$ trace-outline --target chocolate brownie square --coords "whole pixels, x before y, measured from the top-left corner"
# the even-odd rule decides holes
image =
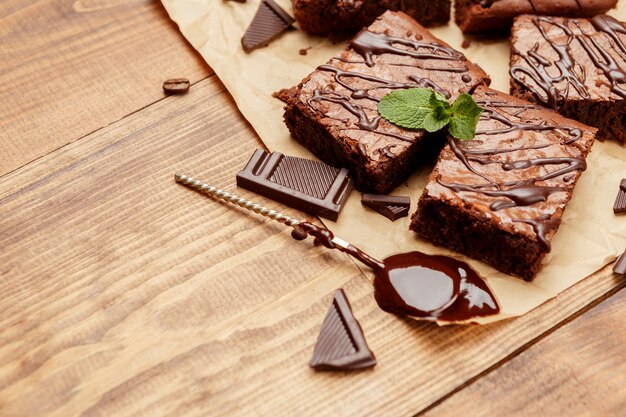
[[[418,211],[413,215],[410,228],[423,237],[437,244],[483,261],[504,272],[531,281],[540,270],[542,260],[550,250],[552,241],[581,172],[586,168],[586,158],[594,141],[595,129],[566,118],[555,112],[485,87],[479,87],[474,94],[475,101],[485,110],[478,124],[476,138],[470,141],[449,140],[441,153],[418,204]]]
[[[450,16],[451,0],[318,0],[292,0],[294,15],[301,29],[313,34],[324,35],[332,35],[353,34],[362,28],[371,24],[376,18],[387,10],[398,11],[403,11],[425,26],[430,26],[448,23]]]
[[[287,102],[284,118],[292,136],[325,162],[331,165],[350,169],[357,189],[364,192],[388,193],[415,171],[421,160],[441,148],[445,138],[441,135],[426,135],[424,130],[405,130],[388,122],[379,116],[377,106],[382,97],[393,90],[415,87],[429,87],[454,100],[460,93],[471,92],[477,86],[489,82],[488,76],[477,66],[467,61],[463,55],[432,35],[424,28],[403,12],[386,12],[368,28],[361,31],[340,54],[318,68],[301,82],[296,90],[284,95]]]
[[[516,18],[512,31],[511,74],[511,94],[556,110],[566,116],[598,128],[598,139],[614,139],[626,144],[626,25],[604,14],[589,20],[526,15]]]
[[[605,13],[617,4],[617,0],[455,0],[455,20],[464,33],[494,30],[509,30],[515,17],[522,14],[531,14],[576,17],[592,17],[599,14]]]

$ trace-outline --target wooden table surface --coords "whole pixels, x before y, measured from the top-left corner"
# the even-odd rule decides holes
[[[173,183],[173,173],[181,170],[211,181],[217,186],[235,190],[235,174],[261,143],[212,71],[184,40],[157,0],[3,0],[0,4],[0,332],[0,416],[159,416],[163,415],[234,416],[538,416],[625,416],[626,410],[626,279],[614,276],[608,267],[523,317],[483,327],[438,326],[396,318],[377,309],[369,282],[348,257],[306,244],[294,244],[285,228],[210,200]],[[374,369],[356,373],[316,373],[307,366],[322,321],[337,287],[345,288],[379,363]],[[160,84],[169,77],[188,77],[194,85],[186,96],[164,97]],[[237,189],[243,196],[266,200]]]

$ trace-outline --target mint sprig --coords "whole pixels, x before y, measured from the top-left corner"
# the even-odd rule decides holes
[[[378,106],[378,111],[381,116],[392,123],[405,128],[416,129],[423,129],[432,133],[440,130],[447,126],[449,134],[456,139],[465,140],[470,140],[474,138],[477,124],[483,109],[476,104],[471,95],[462,93],[451,106],[447,99],[442,95],[433,90],[426,88],[411,88],[392,92],[383,97]]]

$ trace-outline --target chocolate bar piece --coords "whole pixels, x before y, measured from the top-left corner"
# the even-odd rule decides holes
[[[622,213],[626,212],[626,178],[621,180],[620,184],[620,188],[614,204],[613,209],[614,213]]]
[[[376,211],[380,214],[386,217],[392,221],[394,221],[400,218],[408,216],[410,208],[410,198],[403,196],[394,196],[371,194],[362,194],[362,204]]]
[[[612,269],[615,274],[626,275],[626,250],[616,261]]]
[[[237,174],[237,185],[302,211],[336,221],[341,210],[352,188],[352,183],[347,169],[339,169],[321,162],[289,156],[276,152],[269,154],[261,150],[256,150],[244,169]]]
[[[243,48],[247,53],[262,46],[267,46],[270,42],[293,24],[295,20],[290,16],[278,5],[272,0],[262,0],[256,14],[241,40]]]
[[[366,368],[376,365],[376,358],[369,348],[366,342],[361,326],[352,313],[351,307],[343,289],[338,289],[335,293],[333,302],[326,316],[317,340],[310,366],[317,370],[333,370],[346,371]]]

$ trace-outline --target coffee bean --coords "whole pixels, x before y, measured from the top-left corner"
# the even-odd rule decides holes
[[[176,78],[174,79],[170,79],[166,80],[163,84],[163,89],[165,93],[169,95],[174,94],[183,94],[188,92],[190,85],[189,79],[184,78]]]

